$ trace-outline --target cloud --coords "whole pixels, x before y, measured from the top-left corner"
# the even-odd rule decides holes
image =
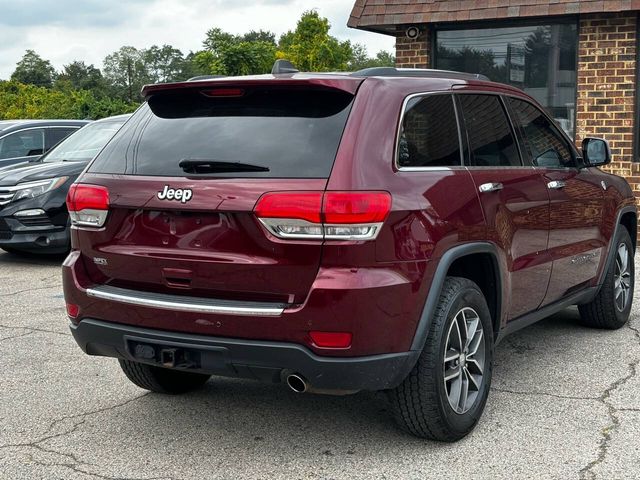
[[[0,26],[29,28],[47,25],[59,25],[70,27],[85,25],[91,25],[99,27],[110,27],[122,24],[124,19],[137,7],[144,3],[151,4],[154,0],[111,0],[107,2],[100,0],[58,0],[54,2],[44,2],[36,0],[25,0],[17,1],[0,0]]]
[[[55,2],[0,0],[0,78],[8,78],[27,49],[33,49],[44,58],[50,60],[57,70],[73,60],[81,60],[101,67],[104,57],[124,45],[146,48],[152,45],[170,44],[186,53],[200,49],[207,30],[216,26],[232,33],[242,33],[252,30],[270,30],[279,35],[293,28],[303,11],[315,9],[332,23],[331,33],[339,38],[365,44],[372,55],[382,49],[393,50],[394,39],[383,35],[349,29],[346,25],[354,0],[254,0],[250,2],[234,0],[87,0],[59,0]]]

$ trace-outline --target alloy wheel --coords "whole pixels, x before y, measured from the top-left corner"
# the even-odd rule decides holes
[[[483,380],[485,364],[485,344],[482,323],[478,314],[475,310],[469,307],[463,307],[455,316],[449,327],[446,340],[446,346],[443,360],[444,384],[450,407],[458,414],[464,414],[472,408],[479,395]]]
[[[614,277],[614,299],[617,310],[623,312],[627,306],[631,295],[631,280],[630,257],[628,248],[626,243],[621,243],[618,247],[616,254]]]

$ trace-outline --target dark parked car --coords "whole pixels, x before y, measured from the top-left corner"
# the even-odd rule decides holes
[[[295,392],[347,393],[362,390],[387,390],[396,418],[407,431],[422,437],[452,442],[466,435],[481,417],[490,388],[495,345],[508,334],[572,305],[578,305],[582,321],[591,327],[621,328],[629,317],[633,295],[637,215],[633,193],[624,179],[597,169],[611,160],[606,141],[587,138],[581,153],[532,98],[517,89],[456,72],[374,69],[349,75],[293,73],[149,86],[143,90],[147,101],[73,185],[67,199],[72,221],[72,250],[63,265],[64,290],[73,336],[87,354],[117,357],[126,376],[139,387],[158,392],[181,393],[204,384],[212,374],[287,383]]]
[[[68,189],[89,162],[104,146],[131,115],[121,115],[90,123],[64,140],[47,153],[34,161],[16,164],[6,167],[0,168],[0,248],[10,252],[59,253],[68,251],[70,246],[69,227],[69,218],[65,202]]]
[[[82,120],[5,120],[0,122],[0,167],[36,159],[69,135],[75,132],[90,121]]]

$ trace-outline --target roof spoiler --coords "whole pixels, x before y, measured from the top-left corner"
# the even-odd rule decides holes
[[[187,82],[199,81],[216,79],[226,77],[223,75],[198,75],[200,76],[195,76],[188,79]]]

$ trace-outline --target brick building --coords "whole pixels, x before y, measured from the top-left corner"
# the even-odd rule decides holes
[[[611,144],[614,162],[608,169],[627,178],[640,198],[640,155],[638,75],[640,70],[638,42],[640,38],[640,0],[355,0],[348,26],[396,37],[397,67],[438,68],[485,74],[493,80],[517,86],[531,95],[544,105],[559,124],[579,145],[585,136],[605,137]]]

